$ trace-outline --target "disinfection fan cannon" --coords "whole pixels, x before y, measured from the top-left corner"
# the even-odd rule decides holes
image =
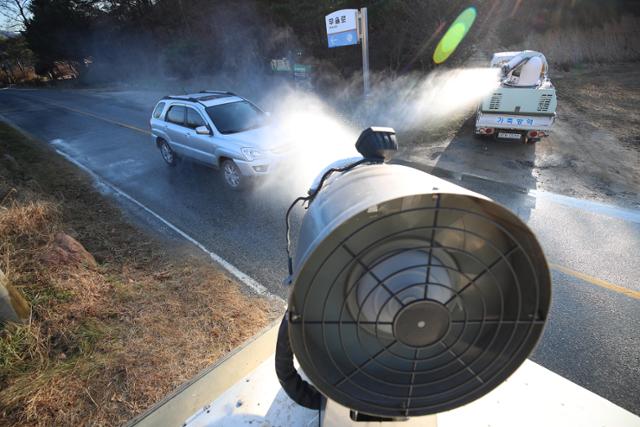
[[[497,387],[523,363],[539,340],[550,308],[551,280],[546,258],[533,232],[513,213],[488,198],[411,167],[387,163],[398,148],[394,129],[371,127],[361,134],[355,146],[363,157],[337,162],[322,172],[307,196],[298,198],[287,212],[287,247],[289,254],[289,216],[297,202],[306,207],[295,242],[295,256],[289,255],[290,289],[287,312],[280,327],[276,355],[276,373],[286,393],[298,404],[321,411],[320,421],[324,427],[374,425],[436,425],[434,417],[420,418],[466,405]],[[308,381],[304,380],[293,364],[294,355]]]

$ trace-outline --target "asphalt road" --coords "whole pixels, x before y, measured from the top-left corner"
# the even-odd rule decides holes
[[[286,272],[284,245],[284,210],[291,199],[271,191],[240,194],[224,189],[217,172],[182,161],[176,168],[167,168],[147,133],[149,115],[153,105],[144,108],[86,91],[38,90],[0,90],[0,118],[50,144],[189,235],[279,296],[286,297],[287,290],[281,284]],[[640,414],[640,260],[640,212],[538,191],[474,176],[466,165],[462,170],[433,170],[436,174],[488,196],[509,207],[528,223],[537,234],[552,266],[554,286],[550,321],[532,359],[555,372],[635,413]],[[113,194],[127,211],[151,227],[171,233],[166,226],[126,199]],[[431,170],[432,166],[418,164],[416,166]]]

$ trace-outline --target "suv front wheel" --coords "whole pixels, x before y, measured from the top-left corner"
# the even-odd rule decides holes
[[[223,175],[223,179],[227,187],[235,191],[243,190],[245,184],[246,178],[242,174],[236,163],[228,159],[224,160],[221,166],[221,170]]]

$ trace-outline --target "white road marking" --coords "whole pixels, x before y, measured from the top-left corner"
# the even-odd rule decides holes
[[[70,162],[89,174],[98,183],[105,186],[154,217],[172,230],[207,254],[212,260],[220,265],[242,283],[257,293],[264,296],[281,300],[281,298],[269,292],[267,288],[215,253],[206,248],[206,246],[198,241],[182,230],[116,186],[107,182],[86,166],[59,149],[55,149],[56,152]]]
[[[598,213],[607,216],[620,219],[631,222],[640,223],[640,209],[625,208],[600,202],[568,196],[544,190],[519,188],[516,184],[516,186],[521,192],[535,198],[539,198],[548,200],[557,204],[574,208],[588,212]],[[442,178],[449,181],[464,181],[464,178],[469,178],[514,187],[514,185],[486,176],[470,173],[460,173],[452,170],[441,168],[434,168],[428,173],[437,174],[437,170],[451,174],[451,178]],[[410,167],[416,167],[414,163],[410,163]]]
[[[585,211],[592,212],[616,218],[631,222],[640,223],[640,210],[634,209],[628,209],[607,204],[584,199],[580,199],[555,193],[538,190],[530,190],[529,195],[538,198],[544,198],[561,205],[576,208]]]

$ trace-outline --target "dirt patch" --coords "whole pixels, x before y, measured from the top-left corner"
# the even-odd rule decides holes
[[[640,200],[640,142],[640,115],[637,110],[640,105],[640,74],[636,64],[618,64],[614,65],[594,65],[587,68],[554,74],[553,80],[558,94],[558,120],[551,137],[541,142],[536,149],[536,168],[540,171],[539,182],[541,187],[561,193],[637,207]]]
[[[143,411],[179,385],[253,335],[281,313],[282,307],[276,302],[247,294],[207,259],[187,246],[169,246],[158,236],[152,236],[128,223],[116,206],[95,191],[88,179],[46,147],[0,124],[0,266],[14,285],[24,293],[32,306],[31,321],[26,325],[10,325],[0,330],[0,425],[120,425]]]
[[[640,71],[637,63],[614,65],[594,65],[587,68],[575,69],[569,72],[558,73],[554,80],[557,87],[559,111],[564,117],[571,121],[577,121],[576,125],[600,129],[613,135],[625,146],[628,142],[637,141],[640,136],[640,115],[637,110],[640,105]],[[640,145],[630,145],[629,148],[640,149]]]

